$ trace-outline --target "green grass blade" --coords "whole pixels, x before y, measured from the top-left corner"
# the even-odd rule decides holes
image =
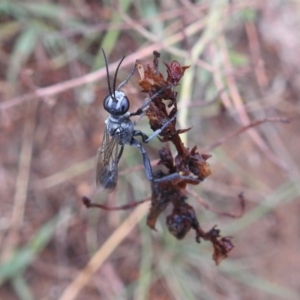
[[[55,233],[56,229],[69,219],[70,213],[64,212],[47,222],[43,227],[38,230],[36,234],[28,244],[19,250],[15,252],[9,260],[3,263],[0,267],[0,285],[6,280],[11,279],[21,273],[29,266],[36,256],[47,244],[51,239]]]
[[[36,27],[34,26],[29,26],[26,30],[22,32],[20,36],[16,42],[14,46],[13,52],[11,56],[10,64],[10,68],[8,69],[8,73],[7,77],[9,82],[13,85],[15,83],[21,70],[23,65],[28,59],[32,53],[38,39],[39,33]]]
[[[12,286],[15,292],[18,296],[18,299],[23,300],[34,300],[34,298],[23,276],[19,275],[18,275],[14,277],[12,281]]]

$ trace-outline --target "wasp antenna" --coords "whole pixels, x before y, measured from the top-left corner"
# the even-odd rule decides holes
[[[126,56],[123,56],[123,57],[119,63],[117,67],[116,72],[114,78],[113,84],[113,88],[114,94],[116,89],[116,84],[117,76],[119,69],[122,63]]]
[[[105,53],[102,47],[101,50],[102,50],[105,61],[106,71],[107,77],[107,81],[110,95],[114,95],[112,93],[110,82],[109,72],[108,65],[108,61]]]

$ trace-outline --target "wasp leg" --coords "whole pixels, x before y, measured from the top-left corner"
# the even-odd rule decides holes
[[[170,181],[174,179],[188,180],[189,182],[193,184],[197,184],[201,182],[202,180],[199,179],[191,176],[183,176],[178,173],[173,173],[168,175],[161,177],[163,178],[154,179],[153,182],[157,182]]]
[[[124,149],[124,145],[121,145],[121,148],[118,154],[117,158],[116,162],[117,160],[117,165],[122,155]]]
[[[141,115],[143,112],[144,114],[144,109],[158,96],[164,91],[167,89],[172,87],[173,85],[171,84],[162,88],[157,92],[150,97],[136,112],[132,113],[130,113],[130,116]]]
[[[139,130],[134,130],[133,132],[133,136],[138,136],[138,135],[142,137],[142,141],[145,143],[148,138],[148,136],[141,131]]]
[[[201,182],[201,180],[197,178],[190,176],[183,176],[178,173],[174,173],[170,174],[158,179],[154,179],[151,164],[148,156],[147,153],[140,142],[134,138],[132,138],[130,145],[131,146],[139,148],[143,158],[143,163],[145,170],[146,175],[149,181],[158,182],[169,181],[175,179],[188,180],[193,183],[196,184]],[[144,134],[140,131],[136,130],[138,131],[135,131],[135,135],[141,135],[142,137],[146,134]]]
[[[130,145],[131,146],[139,148],[140,151],[142,155],[143,161],[144,166],[146,175],[148,179],[148,180],[153,181],[153,176],[151,164],[148,156],[145,149],[144,149],[142,145],[139,141],[134,138],[132,138]]]
[[[177,117],[177,112],[173,117],[166,122],[160,129],[158,129],[151,134],[148,138],[148,139],[144,141],[143,139],[144,144],[145,143],[147,143],[162,132],[166,127],[168,127],[171,122]]]
[[[177,116],[177,112],[173,117],[166,122],[160,129],[158,129],[152,133],[149,137],[141,131],[139,130],[134,130],[133,135],[133,136],[137,136],[138,135],[142,137],[142,141],[145,143],[147,143],[162,132]]]

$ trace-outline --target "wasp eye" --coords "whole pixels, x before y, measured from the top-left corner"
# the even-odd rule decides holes
[[[120,91],[114,91],[116,92],[112,95],[108,95],[104,100],[104,102],[103,104],[106,111],[113,115],[122,115],[126,113],[129,109],[130,104],[128,99],[124,92]]]

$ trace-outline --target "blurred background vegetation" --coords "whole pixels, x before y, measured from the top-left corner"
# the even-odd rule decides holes
[[[176,0],[156,1],[137,0],[111,1],[83,0],[31,1],[1,0],[0,5],[0,92],[1,96],[0,143],[1,150],[0,181],[1,212],[0,217],[0,299],[37,299],[273,299],[300,299],[299,181],[300,177],[299,135],[300,45],[300,1],[251,0],[247,1],[200,1]],[[234,250],[217,268],[211,258],[212,248],[210,243],[197,244],[192,233],[180,242],[167,232],[164,215],[160,217],[156,233],[145,226],[148,202],[131,210],[112,212],[88,210],[81,203],[81,196],[95,197],[95,154],[102,140],[104,120],[107,116],[101,103],[108,92],[101,46],[106,50],[112,73],[122,56],[127,55],[118,76],[119,81],[124,79],[138,58],[144,65],[151,63],[153,49],[162,54],[160,70],[166,72],[162,61],[170,62],[175,59],[183,65],[190,65],[178,88],[179,128],[194,127],[184,137],[187,147],[197,145],[200,153],[206,153],[214,143],[219,141],[221,145],[210,151],[212,175],[193,190],[215,210],[232,213],[239,212],[238,194],[243,191],[247,201],[245,214],[239,219],[224,217],[205,209],[198,198],[189,197],[189,203],[195,207],[201,226],[206,230],[217,224],[223,235],[233,236]],[[148,198],[151,191],[141,166],[142,160],[137,149],[127,147],[119,164],[120,175],[116,192],[111,195],[102,194],[100,200],[113,206]],[[140,106],[146,98],[141,92],[136,74],[125,88],[131,102],[131,111]],[[290,124],[268,122],[229,139],[229,134],[252,122],[267,118],[285,117],[291,120]],[[152,160],[156,159],[161,144],[156,140],[145,147]],[[138,128],[149,134],[151,130],[145,118],[138,123]]]

